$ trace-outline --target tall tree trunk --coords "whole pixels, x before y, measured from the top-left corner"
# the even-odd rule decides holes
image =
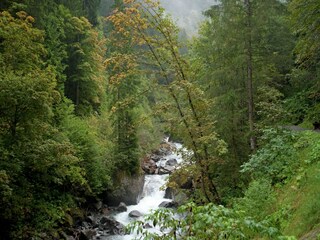
[[[80,103],[80,89],[79,82],[76,82],[76,88],[75,101],[75,105],[78,107]]]
[[[249,0],[245,0],[246,16],[247,31],[246,40],[247,73],[247,88],[248,100],[247,98],[248,104],[248,118],[250,134],[250,147],[253,152],[256,148],[256,138],[254,134],[254,111],[253,90],[253,70],[252,57],[253,53],[252,44],[252,8],[251,1]]]

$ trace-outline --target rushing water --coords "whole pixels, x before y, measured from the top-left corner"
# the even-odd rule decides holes
[[[118,214],[114,216],[115,219],[125,225],[136,219],[129,217],[129,213],[134,210],[138,211],[144,215],[150,213],[151,210],[156,210],[160,204],[164,201],[172,201],[169,199],[164,199],[165,191],[160,189],[166,182],[167,177],[168,179],[168,174],[163,175],[145,175],[145,181],[142,195],[142,199],[140,201],[137,205],[132,205],[127,207],[127,211]],[[158,167],[165,166],[167,160],[176,159],[179,164],[182,160],[182,156],[178,151],[182,149],[182,145],[178,143],[169,143],[173,144],[177,151],[171,154],[166,156],[161,160],[157,164]],[[128,240],[133,239],[136,235],[129,235],[121,236],[115,235],[117,236],[109,236],[105,238],[100,238],[107,240]],[[150,231],[155,231],[151,229]]]

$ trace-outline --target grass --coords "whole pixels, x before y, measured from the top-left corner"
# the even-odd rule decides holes
[[[304,135],[302,140],[308,141],[307,147],[301,149],[298,160],[301,164],[297,175],[292,178],[292,180],[282,187],[278,192],[278,202],[277,206],[278,212],[286,206],[289,210],[286,219],[282,219],[282,230],[285,235],[295,236],[301,238],[309,233],[319,228],[320,224],[320,153],[319,149],[320,143],[320,134],[310,132],[308,133],[301,133]],[[318,239],[316,238],[302,238],[305,239]]]

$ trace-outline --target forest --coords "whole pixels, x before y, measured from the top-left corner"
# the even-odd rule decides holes
[[[203,12],[204,20],[200,23],[197,34],[190,38],[179,27],[157,0],[0,0],[0,240],[21,239],[87,239],[69,237],[68,231],[84,218],[88,207],[98,201],[109,204],[105,197],[116,191],[124,178],[134,178],[144,175],[141,165],[146,156],[159,147],[163,138],[168,135],[172,141],[179,142],[192,153],[168,178],[166,187],[187,197],[176,209],[159,209],[145,218],[164,230],[161,234],[148,232],[143,221],[134,222],[129,229],[140,233],[139,239],[186,239],[190,240],[233,239],[320,239],[320,9],[320,0],[226,0],[212,1],[212,6]],[[193,187],[186,188],[189,182]]]

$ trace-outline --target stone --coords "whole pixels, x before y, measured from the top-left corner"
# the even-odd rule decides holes
[[[100,225],[101,224],[99,228],[102,228],[103,230],[107,230],[109,234],[114,235],[123,235],[125,232],[125,226],[119,222],[115,220],[108,217],[102,217],[100,221]]]
[[[155,155],[161,156],[165,156],[170,154],[175,150],[173,146],[170,144],[166,142],[167,143],[161,143],[158,149],[154,150],[153,153]]]
[[[143,228],[145,229],[149,229],[154,228],[149,224],[151,223],[148,223],[144,224]]]
[[[92,216],[86,216],[85,221],[90,224],[92,224],[90,225],[94,224],[94,217]]]
[[[173,159],[169,159],[166,163],[166,165],[171,166],[175,166],[179,163],[178,162],[176,159],[172,158]]]
[[[101,213],[104,215],[108,215],[110,213],[110,209],[106,206],[102,207],[102,209],[100,210],[100,214]]]
[[[174,190],[172,188],[168,187],[167,187],[165,191],[165,195],[164,198],[171,199],[175,198],[174,197]]]
[[[83,230],[80,232],[79,239],[80,240],[89,240],[94,239],[92,238],[96,236],[96,231],[92,229],[85,229],[87,230]]]
[[[170,166],[166,165],[167,166],[163,166],[159,168],[159,173],[160,175],[164,174],[168,174],[172,173],[175,169],[175,168],[174,166]]]
[[[103,204],[101,201],[98,201],[98,202],[94,204],[95,209],[98,211],[102,208]]]
[[[126,212],[127,211],[127,207],[125,203],[121,202],[117,208],[116,207],[116,211],[121,212]]]
[[[164,201],[157,207],[164,208],[174,208],[178,207],[178,203],[174,201]]]
[[[136,210],[134,210],[129,213],[129,217],[135,218],[139,218],[139,217],[143,216],[143,214]]]
[[[83,221],[81,225],[82,225],[82,227],[86,229],[90,227],[91,226],[88,222],[84,221]]]
[[[157,168],[157,166],[155,162],[155,161],[152,160],[148,158],[145,158],[143,162],[142,163],[142,168],[146,174],[154,174]]]
[[[142,175],[126,176],[119,176],[120,180],[116,181],[116,186],[114,186],[114,190],[113,191],[107,190],[109,191],[105,191],[105,193],[103,201],[109,205],[107,206],[117,206],[121,203],[119,202],[124,202],[128,205],[136,205],[139,201],[143,190],[144,182],[144,175],[140,174]]]
[[[161,160],[162,158],[163,157],[155,154],[152,154],[150,157],[150,158],[152,161],[157,162]]]

